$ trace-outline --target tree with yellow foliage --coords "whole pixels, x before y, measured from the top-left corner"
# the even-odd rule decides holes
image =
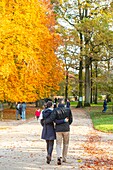
[[[44,1],[30,0],[1,0],[0,3],[0,100],[13,101],[11,102],[20,101],[34,101],[41,98],[45,97],[49,97],[54,91],[58,89],[59,82],[61,81],[63,76],[63,72],[62,63],[58,59],[55,54],[55,52],[60,42],[60,37],[56,33],[54,28],[55,24],[54,16],[52,12],[52,8],[49,2]]]

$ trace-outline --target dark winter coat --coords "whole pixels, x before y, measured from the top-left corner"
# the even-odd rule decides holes
[[[46,125],[51,122],[55,121],[56,122],[56,126],[55,129],[56,127],[56,132],[65,132],[70,131],[70,126],[69,126],[72,122],[73,121],[71,109],[69,108],[65,108],[63,104],[61,104],[57,106],[59,107],[57,108],[55,108],[50,116],[51,117],[48,117],[45,121],[45,123]],[[61,123],[57,123],[56,120],[58,121],[63,120],[66,118],[70,119],[69,120],[68,122]]]
[[[107,105],[107,100],[104,100],[103,107],[106,107]]]
[[[41,138],[47,140],[52,140],[56,139],[56,135],[55,131],[54,124],[55,123],[51,122],[47,124],[43,124],[43,127],[42,134]],[[44,120],[45,120],[50,117],[51,113],[52,113],[52,109],[48,108],[46,109],[42,112],[43,118],[42,123],[43,121]]]
[[[70,102],[68,100],[66,103],[66,107],[69,108],[70,108]]]

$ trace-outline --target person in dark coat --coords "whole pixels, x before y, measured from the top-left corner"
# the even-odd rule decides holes
[[[106,112],[107,108],[107,99],[105,99],[103,103],[103,108],[102,112]]]
[[[42,131],[42,135],[41,138],[45,140],[46,140],[47,154],[47,163],[49,164],[51,160],[52,153],[54,144],[54,140],[56,139],[56,135],[54,125],[54,123],[52,122],[48,124],[47,125],[43,124],[43,121],[51,115],[53,109],[52,108],[52,102],[50,101],[47,102],[47,107],[43,110],[42,114],[43,120],[42,118],[41,123],[43,127]]]
[[[53,150],[54,142],[55,138],[56,140],[56,134],[54,126],[54,124],[55,123],[51,122],[47,124],[43,123],[47,118],[49,118],[53,111],[52,106],[52,101],[48,101],[47,103],[47,107],[43,110],[42,114],[43,120],[42,118],[41,123],[43,127],[42,131],[42,135],[41,138],[45,140],[46,140],[47,154],[47,158],[46,156],[47,160],[48,165],[49,164],[51,160]],[[60,120],[56,120],[57,123],[60,124],[65,122],[68,121],[65,119]]]
[[[17,103],[16,104],[16,120],[19,120],[18,115],[22,116],[21,115],[20,111],[21,105],[21,103],[19,102]]]
[[[70,103],[69,99],[67,99],[66,106],[68,108],[70,108]]]

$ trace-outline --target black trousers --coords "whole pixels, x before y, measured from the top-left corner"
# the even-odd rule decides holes
[[[47,155],[52,156],[52,153],[54,144],[54,140],[46,140],[47,148]]]

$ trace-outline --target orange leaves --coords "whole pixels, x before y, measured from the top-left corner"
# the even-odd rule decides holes
[[[56,58],[55,52],[60,42],[59,36],[55,33],[54,26],[55,22],[54,15],[52,11],[52,7],[49,2],[47,3],[35,0],[23,0],[19,1],[7,0],[2,0],[2,6],[0,16],[0,48],[0,65],[1,69],[0,76],[1,76],[0,81],[0,89],[2,92],[0,99],[4,100],[13,101],[34,101],[39,98],[51,95],[51,91],[58,89],[58,85],[62,78],[63,74],[59,70],[63,71],[62,66],[61,68],[60,61]]]
[[[108,141],[103,138],[102,140],[101,137],[96,133],[90,133],[89,136],[88,140],[83,145],[84,151],[85,149],[85,154],[84,156],[85,158],[87,154],[87,159],[86,157],[83,161],[83,165],[79,168],[86,169],[84,168],[89,169],[87,168],[96,169],[94,170],[99,169],[102,167],[104,169],[112,169],[113,167],[113,162],[112,153],[111,146],[113,145],[113,141],[109,143]],[[109,153],[110,151],[111,153]],[[89,156],[89,160],[88,158]]]

